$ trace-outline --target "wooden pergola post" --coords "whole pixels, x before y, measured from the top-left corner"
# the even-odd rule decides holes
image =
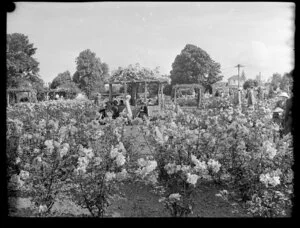
[[[158,95],[157,93],[158,101],[159,108],[161,111],[161,93],[160,92],[161,88],[161,84],[159,82],[158,85]]]
[[[109,101],[112,101],[112,85],[113,84],[109,83]]]
[[[198,88],[198,92],[197,101],[197,108],[200,108],[201,102],[201,88]]]
[[[165,85],[161,84],[161,105],[164,110],[165,105],[164,102],[164,96],[163,92],[164,86]]]
[[[145,87],[144,94],[145,104],[147,105],[148,104],[147,97],[147,83],[145,80]]]
[[[132,85],[131,97],[132,105],[135,106],[136,106],[136,101],[137,87],[137,83],[135,82],[133,82]]]

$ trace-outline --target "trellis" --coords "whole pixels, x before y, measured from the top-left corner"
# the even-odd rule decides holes
[[[178,84],[174,85],[172,89],[174,89],[174,101],[175,105],[177,102],[177,98],[176,94],[179,89],[187,89],[189,88],[194,89],[198,89],[197,104],[197,108],[200,108],[202,101],[202,97],[201,95],[204,90],[204,87],[202,85],[196,84]]]
[[[77,93],[71,90],[72,89],[62,88],[58,88],[54,89],[48,89],[45,91],[43,92],[46,93],[47,98],[50,93],[55,93],[53,94],[64,92],[66,94],[67,98],[70,96],[67,96],[71,94],[75,94]]]
[[[9,107],[10,104],[10,100],[9,96],[10,94],[14,94],[16,95],[18,93],[22,93],[20,92],[24,93],[24,92],[28,94],[28,97],[32,97],[31,96],[33,92],[33,90],[32,89],[18,88],[10,88],[8,89],[7,90],[7,103]],[[17,102],[16,99],[17,99],[16,97],[15,102]],[[28,100],[31,102],[31,99]]]
[[[128,94],[127,91],[127,86],[128,84],[132,84],[135,89],[135,94],[133,94],[135,97],[132,99],[136,102],[132,105],[137,106],[136,97],[137,90],[136,89],[136,88],[139,83],[142,84],[142,82],[145,86],[144,96],[146,105],[148,105],[147,96],[147,84],[152,83],[157,83],[158,85],[158,95],[157,93],[158,98],[158,102],[160,107],[164,107],[164,97],[163,93],[164,85],[168,83],[168,80],[166,79],[146,79],[142,80],[117,80],[112,80],[108,82],[109,86],[109,100],[112,101],[113,95],[120,95],[124,97]],[[112,85],[115,84],[123,84],[124,88],[124,93],[113,94],[112,91]]]

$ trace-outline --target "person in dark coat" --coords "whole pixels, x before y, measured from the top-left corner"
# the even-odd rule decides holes
[[[112,110],[113,113],[112,118],[115,119],[118,117],[119,117],[119,116],[118,101],[116,100],[114,100],[112,106],[111,110]]]
[[[118,112],[121,113],[126,107],[123,100],[120,100],[118,107]]]

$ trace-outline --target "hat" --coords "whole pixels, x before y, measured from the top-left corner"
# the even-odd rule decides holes
[[[278,95],[280,97],[284,97],[289,98],[289,95],[285,92],[283,92]]]
[[[283,112],[284,110],[282,108],[278,107],[276,108],[275,108],[273,112]]]

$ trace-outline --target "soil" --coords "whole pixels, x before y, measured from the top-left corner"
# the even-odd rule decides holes
[[[107,209],[105,217],[171,217],[159,201],[160,196],[154,193],[152,187],[138,182],[130,182],[122,186],[121,191],[125,194],[121,197],[115,197],[111,204]],[[193,201],[195,204],[194,209],[194,213],[189,216],[191,217],[250,217],[239,204],[231,204],[216,196],[215,196],[222,188],[212,183],[208,183],[198,187],[195,195]],[[70,200],[57,200],[52,209],[53,216],[58,217],[82,217],[91,216],[87,209],[83,209]],[[31,202],[30,198],[20,198],[12,197],[9,198],[10,216],[25,217],[31,217],[32,213],[30,208]]]

